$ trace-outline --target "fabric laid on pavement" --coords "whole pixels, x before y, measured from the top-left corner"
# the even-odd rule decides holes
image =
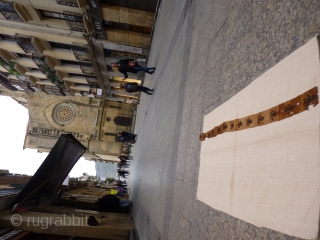
[[[320,109],[319,103],[317,106],[309,106],[309,110],[300,113],[289,118],[262,126],[234,132],[227,132],[212,138],[208,138],[202,142],[197,197],[201,201],[216,209],[260,227],[266,227],[290,235],[307,239],[315,239],[318,235],[319,222],[320,190],[319,125]],[[294,98],[317,86],[319,90],[320,74],[319,47],[318,37],[315,37],[269,70],[232,98],[205,116],[202,132],[206,132],[226,121],[238,119],[258,113]]]
[[[212,129],[205,133],[200,133],[200,141],[204,141],[206,138],[210,138],[215,137],[226,132],[230,132],[239,131],[255,127],[258,127],[278,121],[280,121],[293,116],[309,109],[310,105],[315,106],[318,104],[318,91],[317,87],[315,87],[290,100],[273,107],[267,110],[248,116],[242,118],[224,122],[218,126],[216,126]]]

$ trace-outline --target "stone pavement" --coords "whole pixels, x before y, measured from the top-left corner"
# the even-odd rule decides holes
[[[196,199],[199,163],[200,143],[198,139],[202,126],[203,116],[226,101],[275,64],[312,38],[320,29],[320,0],[314,0],[200,0],[184,0],[178,1],[162,0],[154,34],[148,65],[158,67],[154,75],[147,75],[143,85],[155,89],[154,95],[150,96],[142,93],[141,102],[138,108],[135,132],[138,134],[138,140],[133,149],[134,159],[130,168],[129,185],[133,202],[133,216],[141,240],[194,239],[292,239],[295,238],[267,229],[257,227],[211,208]]]

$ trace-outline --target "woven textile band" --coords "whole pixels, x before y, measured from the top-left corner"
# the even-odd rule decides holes
[[[310,105],[315,106],[318,104],[318,91],[316,86],[308,91],[290,100],[262,112],[238,119],[235,119],[231,121],[225,122],[220,125],[215,127],[211,130],[205,133],[200,133],[200,141],[203,141],[207,138],[217,137],[216,136],[225,132],[231,132],[243,130],[268,124],[288,118],[307,110]]]

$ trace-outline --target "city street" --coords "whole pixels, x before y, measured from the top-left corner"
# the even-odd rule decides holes
[[[146,75],[144,86],[155,89],[152,96],[141,93],[141,102],[138,106],[137,118],[135,132],[138,136],[137,142],[133,148],[133,160],[130,167],[129,186],[131,190],[130,198],[133,202],[133,216],[140,238],[144,240],[193,239],[297,239],[271,230],[257,227],[216,210],[197,200],[196,196],[201,144],[199,140],[204,115],[208,113],[229,99],[266,71],[320,32],[320,1],[316,0],[307,1],[245,0],[238,1],[226,0],[186,0],[178,1],[162,0],[160,6],[148,62],[148,66],[157,68],[153,75]]]

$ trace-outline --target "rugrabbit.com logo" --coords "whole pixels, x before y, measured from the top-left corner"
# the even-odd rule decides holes
[[[27,223],[27,226],[39,226],[43,229],[46,229],[51,226],[89,226],[88,223],[88,216],[78,216],[72,215],[68,216],[64,214],[65,215],[57,216],[23,216],[19,214],[13,214],[11,217],[11,224],[14,226],[20,226],[23,222]]]

